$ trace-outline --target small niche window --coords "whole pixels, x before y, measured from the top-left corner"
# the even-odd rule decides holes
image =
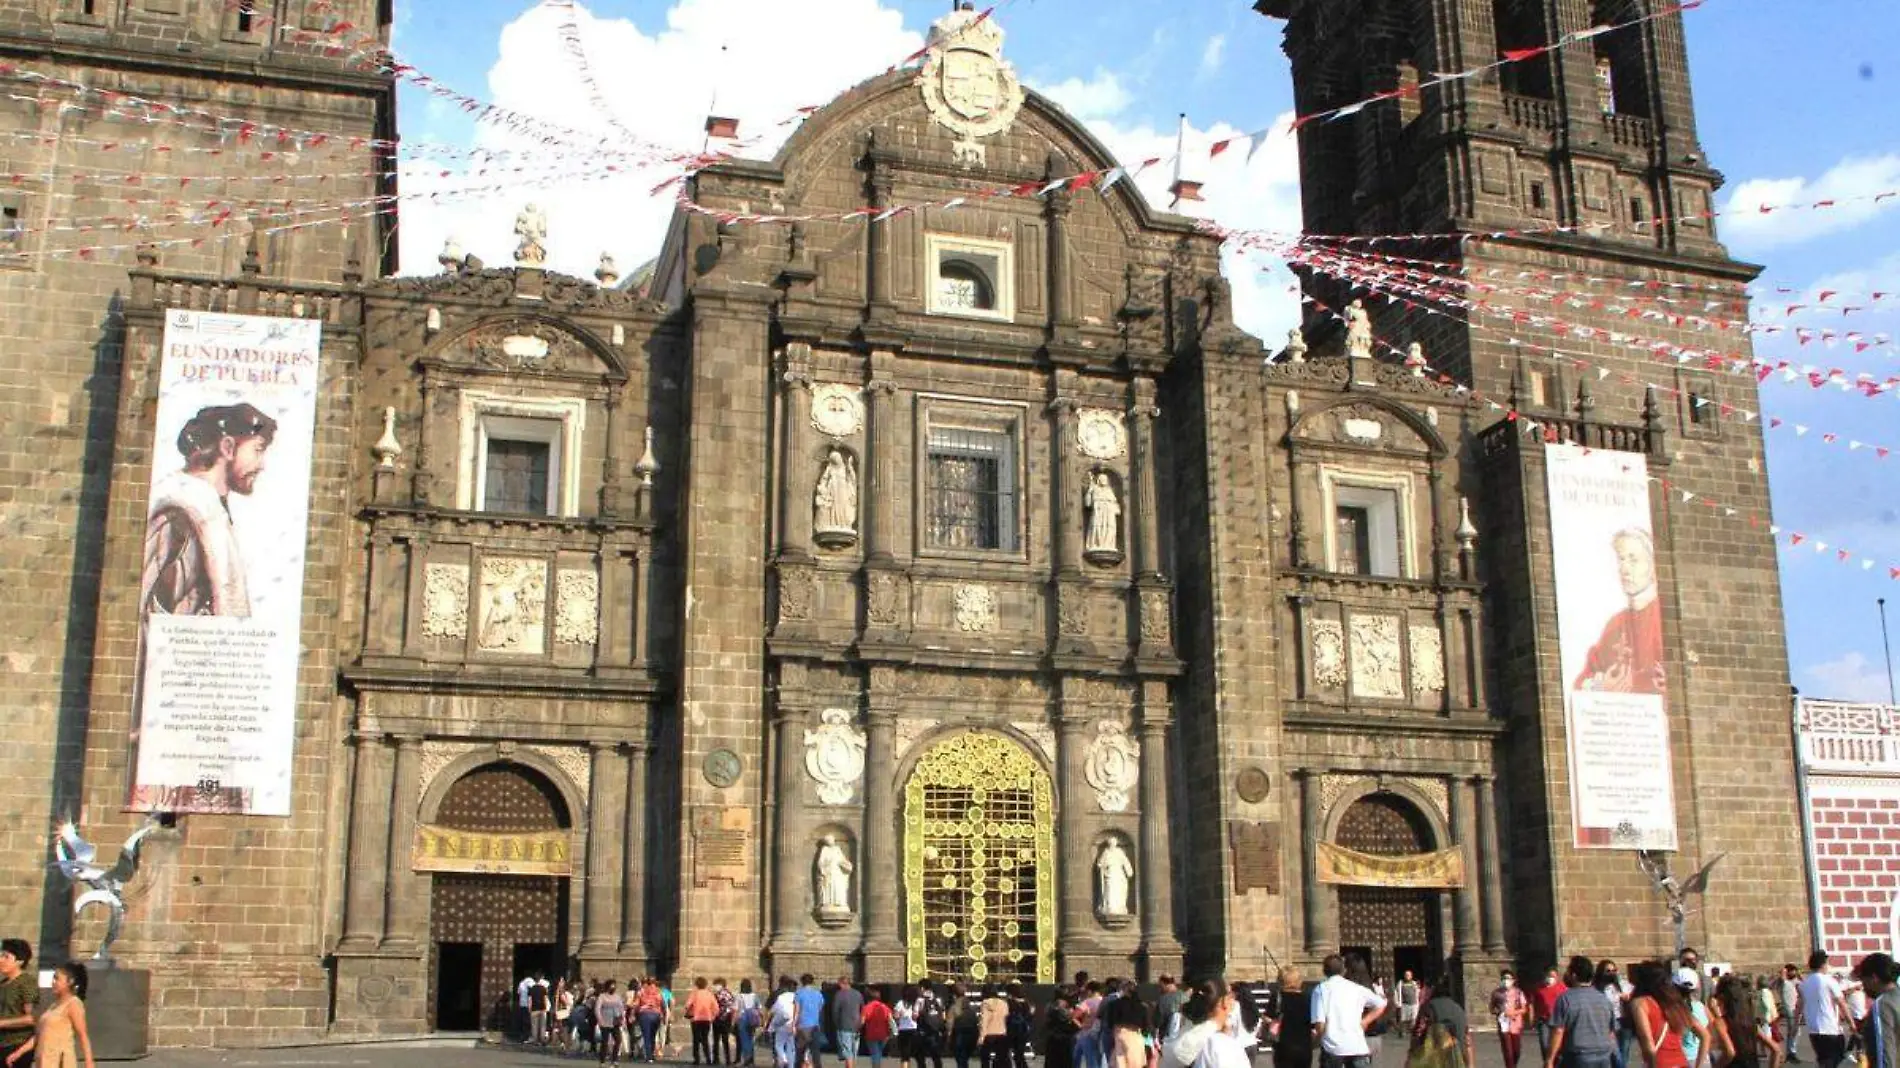
[[[929,234],[925,245],[930,267],[930,284],[926,310],[934,314],[1007,320],[1013,317],[1013,262],[1009,243]]]
[[[1322,500],[1329,523],[1325,530],[1324,556],[1329,570],[1340,574],[1387,578],[1405,578],[1412,574],[1406,517],[1412,504],[1411,480],[1410,476],[1338,471],[1322,470]]]
[[[255,5],[255,0],[238,0],[236,12],[236,28],[239,33],[249,33],[253,30],[256,16]],[[92,0],[88,0],[89,5]]]
[[[19,252],[24,243],[25,231],[23,212],[21,205],[14,202],[0,203],[0,251],[11,253]]]
[[[1530,205],[1533,210],[1542,211],[1546,209],[1546,192],[1544,182],[1530,182],[1529,190],[1530,194]]]
[[[459,509],[525,516],[572,516],[578,514],[580,449],[584,436],[585,402],[579,399],[515,397],[470,390],[462,390],[457,496]]]
[[[1018,514],[1017,453],[1015,436],[1007,430],[932,425],[928,432],[926,508],[926,535],[930,547],[955,550],[1016,551],[1018,544]]]
[[[1633,226],[1639,229],[1645,228],[1649,222],[1649,213],[1644,198],[1637,196],[1632,196],[1629,201],[1630,218]]]
[[[480,510],[513,514],[552,515],[550,506],[557,498],[555,484],[557,446],[561,437],[561,424],[553,420],[491,417],[483,421]]]
[[[1677,394],[1680,399],[1682,430],[1686,437],[1714,437],[1719,435],[1722,415],[1721,402],[1716,395],[1715,383],[1710,377],[1694,372],[1678,372]]]

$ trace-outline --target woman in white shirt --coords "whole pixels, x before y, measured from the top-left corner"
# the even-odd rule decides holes
[[[901,1066],[914,1056],[922,1064],[923,1050],[919,1044],[918,1004],[920,996],[916,986],[906,986],[896,1004],[892,1007],[893,1029],[893,1050],[886,1055]]]
[[[1195,987],[1180,1011],[1185,1025],[1163,1049],[1163,1068],[1251,1068],[1251,1060],[1244,1045],[1229,1033],[1229,1020],[1238,1014],[1239,1010],[1231,991],[1217,991],[1212,983],[1203,982]]]

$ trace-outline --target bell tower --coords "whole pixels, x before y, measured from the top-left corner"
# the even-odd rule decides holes
[[[1301,269],[1310,298],[1305,335],[1319,353],[1341,345],[1339,313],[1357,296],[1370,310],[1381,359],[1418,341],[1431,367],[1475,394],[1462,477],[1478,520],[1480,571],[1491,603],[1485,684],[1504,721],[1495,747],[1516,948],[1546,962],[1563,953],[1651,953],[1670,939],[1663,899],[1628,852],[1584,847],[1573,836],[1565,680],[1561,675],[1545,452],[1550,442],[1638,452],[1647,468],[1663,616],[1679,877],[1727,852],[1687,936],[1735,961],[1767,963],[1808,936],[1788,727],[1788,671],[1755,376],[1744,372],[1752,358],[1745,287],[1759,269],[1733,260],[1719,242],[1711,210],[1722,176],[1710,166],[1696,131],[1682,13],[1655,0],[1257,0],[1256,11],[1285,21],[1299,127],[1306,234],[1389,238],[1374,243],[1308,242],[1341,253]],[[1435,76],[1491,66],[1478,75],[1427,85]],[[1743,764],[1762,789],[1741,787]]]

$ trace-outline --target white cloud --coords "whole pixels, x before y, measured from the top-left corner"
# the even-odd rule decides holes
[[[1056,102],[1078,120],[1086,121],[1110,118],[1124,111],[1132,99],[1132,94],[1123,86],[1115,73],[1098,68],[1092,77],[1086,80],[1073,76],[1055,84],[1034,86],[1041,92]]]
[[[1843,160],[1818,177],[1758,178],[1741,182],[1726,200],[1718,226],[1725,241],[1745,255],[1854,228],[1879,213],[1900,204],[1900,198],[1891,198],[1875,204],[1873,196],[1900,189],[1900,152],[1881,156]],[[1760,212],[1762,206],[1801,205],[1795,210]],[[1834,206],[1810,210],[1807,206],[1831,199]]]
[[[1857,702],[1886,702],[1891,695],[1884,667],[1873,665],[1860,652],[1847,652],[1837,658],[1809,666],[1802,673],[1802,678],[1812,684],[1803,688],[1804,695],[1818,698]]]
[[[776,125],[798,107],[821,104],[922,46],[922,35],[903,26],[901,13],[874,0],[837,0],[829,18],[814,21],[806,8],[774,0],[680,0],[666,14],[666,29],[650,32],[627,19],[598,18],[577,5],[572,9],[599,92],[590,94],[560,36],[566,8],[545,4],[529,9],[501,32],[499,59],[489,73],[491,99],[502,107],[607,138],[618,136],[593,99],[613,102],[615,123],[645,141],[696,151],[716,92],[718,113],[740,119],[742,136],[761,137],[744,155],[769,158],[794,127]],[[600,163],[539,148],[533,170],[484,178],[442,177],[439,164],[418,163],[403,175],[405,196],[447,188],[499,185],[489,196],[405,202],[401,232],[404,270],[434,272],[436,255],[449,234],[490,264],[510,263],[515,213],[531,199],[548,211],[550,269],[589,277],[602,251],[613,252],[624,273],[658,252],[672,207],[669,195],[650,196],[651,187],[679,170],[657,165],[607,177],[580,178]],[[1188,177],[1204,182],[1205,201],[1194,213],[1233,227],[1297,232],[1300,224],[1297,147],[1288,113],[1278,118],[1257,149],[1241,139],[1210,160],[1210,145],[1247,132],[1225,121],[1187,130]],[[1177,131],[1119,122],[1132,96],[1114,73],[1098,68],[1089,78],[1073,75],[1046,88],[1049,94],[1092,130],[1123,163],[1174,155]],[[1298,321],[1298,302],[1286,292],[1291,275],[1230,254],[1237,319],[1244,328],[1271,339]],[[1163,163],[1140,176],[1136,184],[1155,207],[1168,208],[1172,165]],[[484,126],[478,135],[483,146],[496,149],[536,147],[498,128]]]
[[[1215,34],[1208,39],[1203,48],[1198,74],[1201,78],[1209,77],[1218,71],[1223,61],[1226,38],[1223,34]]]

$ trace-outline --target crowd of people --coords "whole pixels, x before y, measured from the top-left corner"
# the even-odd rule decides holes
[[[604,1064],[622,1059],[656,1061],[668,1047],[668,1024],[676,1019],[690,1028],[692,1064],[824,1068],[828,1056],[845,1068],[913,1065],[917,1068],[1026,1068],[1034,1056],[1047,1068],[1251,1068],[1262,1057],[1283,1068],[1350,1068],[1370,1068],[1390,1041],[1402,1042],[1407,1068],[1477,1068],[1477,1041],[1462,993],[1441,978],[1405,972],[1392,986],[1370,976],[1362,963],[1334,955],[1323,960],[1319,981],[1310,985],[1297,968],[1281,968],[1276,983],[1184,986],[1164,975],[1150,991],[1120,979],[1094,980],[1082,972],[1039,1005],[1021,986],[921,982],[899,986],[857,985],[848,977],[821,984],[814,976],[782,977],[768,992],[699,977],[677,1007],[668,988],[650,977],[621,992],[612,980],[580,985],[524,981],[518,994],[530,1041]],[[1887,954],[1871,954],[1844,979],[1830,973],[1826,953],[1812,954],[1805,974],[1790,963],[1777,975],[1719,974],[1689,949],[1674,960],[1629,964],[1576,957],[1528,989],[1506,969],[1485,1004],[1504,1068],[1520,1068],[1527,1033],[1535,1036],[1540,1068],[1778,1068],[1802,1063],[1801,1037],[1815,1068],[1900,1068],[1900,972]]]

